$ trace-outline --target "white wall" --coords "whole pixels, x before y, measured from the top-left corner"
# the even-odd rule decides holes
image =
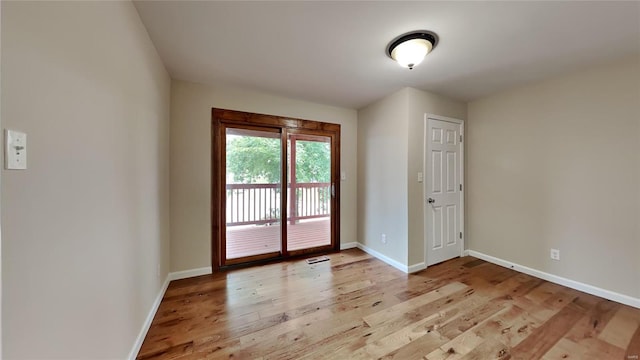
[[[1,114],[3,127],[25,131],[28,135],[28,169],[23,171],[3,171],[1,188],[2,218],[3,354],[5,359],[46,359],[50,358],[103,359],[122,359],[127,356],[162,285],[169,269],[169,183],[169,118],[170,80],[131,2],[10,2],[2,1],[2,45]],[[159,264],[161,275],[156,275]]]
[[[425,263],[424,236],[424,227],[423,184],[417,181],[418,172],[423,172],[424,144],[424,114],[426,113],[462,119],[466,119],[466,104],[435,94],[411,88],[404,88],[358,111],[358,158],[359,176],[358,197],[359,209],[358,226],[359,242],[367,247],[408,267]],[[383,244],[380,237],[386,233],[387,243]]]
[[[209,86],[174,80],[172,84],[171,101],[171,271],[179,271],[211,266],[211,111],[212,107],[249,112],[293,117],[341,124],[341,168],[347,175],[347,180],[341,182],[341,210],[340,233],[341,243],[356,242],[356,184],[357,180],[356,163],[357,115],[355,110],[317,104],[224,85]]]
[[[2,319],[2,251],[1,253],[2,245],[2,241],[1,218],[0,214],[0,359],[3,353],[2,346],[2,341],[3,337],[2,325],[3,324]],[[0,3],[0,74],[2,73],[1,68],[2,48],[1,44],[2,32],[1,33],[2,25],[1,17],[2,11],[2,7]],[[0,100],[0,129],[2,129],[1,112],[2,114],[1,108],[2,108]],[[0,170],[0,190],[1,188],[1,179],[2,175]],[[0,88],[0,99],[1,97],[1,86]],[[0,203],[0,210],[1,208],[1,201]],[[0,78],[0,84],[1,82],[1,76]],[[0,212],[1,215],[1,209]]]
[[[408,192],[407,187],[408,144],[407,140],[409,116],[409,88],[404,88],[358,111],[358,242],[367,247],[405,266],[407,265],[408,240],[407,207]],[[384,232],[386,236],[386,244],[382,243],[381,236]]]
[[[469,120],[467,124],[467,181],[468,244],[470,249],[556,275],[640,299],[640,57],[633,57],[499,94],[469,104]],[[550,247],[561,250],[561,261],[549,260]]]

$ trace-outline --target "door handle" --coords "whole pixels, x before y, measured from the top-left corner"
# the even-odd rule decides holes
[[[435,199],[432,198],[428,198],[427,202],[430,204],[431,204],[435,203]]]

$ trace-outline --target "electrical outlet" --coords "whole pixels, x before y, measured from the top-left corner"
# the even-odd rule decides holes
[[[553,249],[550,250],[550,257],[551,259],[559,261],[560,259],[560,250],[551,248]]]
[[[386,238],[386,234],[382,233],[384,234],[381,234],[381,242],[384,244],[386,244],[387,240]]]

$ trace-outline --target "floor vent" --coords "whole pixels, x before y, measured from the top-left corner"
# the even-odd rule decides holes
[[[328,261],[331,259],[326,256],[321,256],[314,258],[306,259],[306,262],[309,264],[313,264],[321,262]]]

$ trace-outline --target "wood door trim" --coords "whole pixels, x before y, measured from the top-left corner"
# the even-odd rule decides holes
[[[224,137],[222,133],[227,125],[252,130],[258,127],[279,129],[285,146],[288,134],[329,136],[332,140],[332,150],[335,154],[331,160],[332,179],[330,179],[333,186],[335,195],[332,199],[331,234],[332,243],[328,246],[302,250],[286,251],[286,247],[282,247],[282,254],[284,258],[295,256],[300,254],[330,250],[340,251],[340,238],[339,234],[340,218],[340,208],[339,204],[340,194],[340,124],[328,123],[312,120],[244,112],[224,109],[212,108],[211,185],[211,249],[212,267],[213,271],[218,271],[223,265],[223,257],[222,253],[225,239],[223,232],[224,209],[219,210],[224,192],[223,185],[227,182],[223,178],[222,166],[226,161],[223,156],[225,145],[222,141]],[[286,241],[286,220],[287,212],[286,195],[282,197],[281,216],[285,221],[281,221],[282,226],[281,231],[283,242]],[[287,167],[283,166],[281,179],[286,183],[287,175]],[[283,164],[286,164],[287,158],[286,151],[282,151]],[[307,134],[311,131],[315,134]]]
[[[212,119],[218,119],[223,122],[241,124],[250,124],[259,126],[270,127],[324,131],[331,132],[340,132],[340,124],[327,123],[318,121],[278,116],[252,113],[231,110],[212,108]]]
[[[212,183],[211,190],[211,202],[210,206],[211,216],[211,234],[212,238],[211,241],[212,271],[214,272],[219,271],[222,260],[220,257],[221,253],[221,241],[214,241],[214,237],[218,236],[219,239],[221,232],[221,215],[219,212],[220,194],[220,187],[219,183],[221,174],[221,166],[216,166],[216,164],[220,164],[222,153],[222,140],[220,134],[222,127],[220,122],[212,119],[212,125],[211,168],[211,179]]]
[[[298,256],[322,252],[330,252],[335,250],[333,246],[334,245],[326,245],[322,246],[302,249],[292,250],[288,252],[289,256]]]
[[[286,190],[281,190],[280,209],[281,214],[280,219],[280,225],[281,227],[280,232],[281,236],[280,240],[281,244],[281,255],[284,259],[289,257],[287,244],[286,244],[288,232],[288,226],[287,222],[289,210],[287,204],[289,199]],[[286,188],[287,180],[287,150],[288,134],[286,127],[281,133],[281,174],[281,187],[282,189]]]
[[[277,258],[280,256],[280,252],[270,252],[272,253],[267,253],[255,255],[234,259],[226,259],[226,263],[225,266],[233,265],[238,264],[249,262],[272,259]]]

